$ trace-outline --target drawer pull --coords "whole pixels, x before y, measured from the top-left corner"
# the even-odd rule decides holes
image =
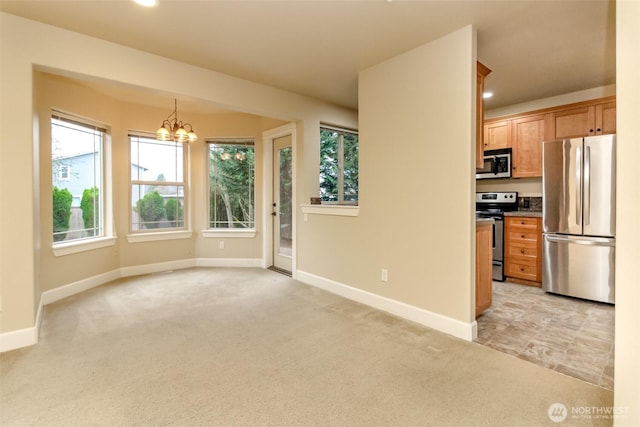
[[[521,267],[520,270],[522,272],[524,272],[524,268]]]
[[[526,224],[525,221],[521,221],[521,225],[525,225]]]
[[[521,239],[522,237],[524,240],[525,236],[526,235],[521,235]]]
[[[522,249],[520,250],[521,254],[524,254],[525,253],[524,249]]]

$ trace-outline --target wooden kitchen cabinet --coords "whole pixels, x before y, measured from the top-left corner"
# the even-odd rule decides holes
[[[542,274],[542,219],[537,217],[511,217],[507,216],[505,219],[505,276],[513,278],[520,279],[540,285]]]
[[[552,121],[554,130],[552,133],[555,139],[560,139],[608,134],[612,134],[616,132],[616,103],[614,101],[583,105],[573,108],[564,109],[554,112]]]
[[[476,294],[475,298],[476,304],[476,317],[492,305],[492,250],[493,224],[488,223],[476,225],[476,270],[475,274],[476,284]]]
[[[506,116],[491,118],[483,123],[482,142],[483,150],[489,150],[512,147],[512,178],[542,177],[542,147],[544,141],[594,135],[612,134],[616,132],[616,105],[615,96],[598,99]],[[482,157],[477,148],[477,159]]]
[[[542,114],[512,119],[512,177],[516,178],[531,177],[542,177],[542,142],[547,139],[545,131],[546,124],[550,119],[550,114]]]
[[[490,150],[501,149],[511,147],[511,120],[499,120],[497,121],[491,121],[485,122],[484,129],[484,150]]]
[[[476,168],[482,168],[484,163],[484,145],[483,140],[484,132],[483,128],[484,118],[484,103],[483,99],[484,85],[484,81],[487,75],[491,73],[491,70],[481,63],[477,61],[477,79],[476,102]]]

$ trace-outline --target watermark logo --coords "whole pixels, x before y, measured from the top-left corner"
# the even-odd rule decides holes
[[[588,420],[601,419],[612,420],[616,418],[626,418],[628,414],[628,407],[604,406],[577,406],[573,407],[569,410],[564,404],[557,402],[550,405],[547,412],[549,419],[556,423],[560,423],[564,421],[568,418],[574,419]]]
[[[568,411],[565,405],[561,403],[554,403],[549,406],[548,411],[548,415],[551,421],[558,423],[563,422],[566,418],[568,414]]]

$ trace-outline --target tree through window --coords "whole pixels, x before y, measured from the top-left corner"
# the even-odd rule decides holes
[[[209,221],[208,228],[213,229],[255,229],[254,189],[255,157],[254,140],[208,140],[209,173]]]
[[[358,136],[357,132],[323,125],[320,129],[320,171],[319,175],[321,200],[325,203],[358,204],[358,165],[359,157]]]

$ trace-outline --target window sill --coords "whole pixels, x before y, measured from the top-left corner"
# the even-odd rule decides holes
[[[182,231],[154,232],[147,233],[131,234],[127,235],[127,241],[130,243],[135,243],[144,242],[165,240],[186,239],[191,238],[192,234],[192,230],[186,230]]]
[[[243,230],[245,229],[237,230],[217,230],[210,229],[202,231],[202,237],[207,238],[255,238],[256,233],[255,229]]]
[[[103,237],[64,243],[59,243],[52,247],[53,253],[56,257],[68,255],[97,249],[112,246],[116,243],[116,236],[110,236],[108,237]]]
[[[347,205],[301,205],[302,212],[306,214],[327,215],[340,216],[344,216],[357,217],[359,214],[359,206]]]

